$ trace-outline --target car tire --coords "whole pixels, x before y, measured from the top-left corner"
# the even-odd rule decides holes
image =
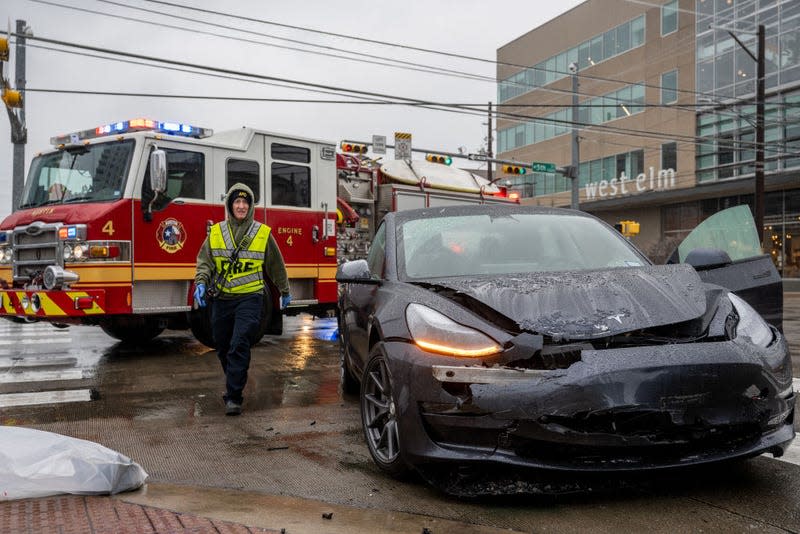
[[[362,427],[370,454],[378,467],[386,473],[396,478],[401,478],[408,474],[410,470],[402,457],[396,405],[394,398],[392,381],[383,347],[383,343],[379,342],[373,347],[361,381],[360,400]]]
[[[340,367],[340,380],[342,392],[349,395],[358,395],[360,391],[360,382],[354,376],[349,363],[350,359],[349,354],[349,343],[346,335],[340,324],[338,337],[339,345]]]

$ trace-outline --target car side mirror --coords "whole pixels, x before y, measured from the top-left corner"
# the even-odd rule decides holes
[[[367,261],[363,259],[344,262],[337,268],[336,279],[338,283],[343,283],[380,284],[380,280],[372,276]]]
[[[150,155],[150,185],[152,190],[156,193],[162,193],[166,190],[167,180],[167,170],[166,151],[159,149],[154,149]]]
[[[700,270],[724,266],[732,263],[730,256],[724,250],[713,248],[697,248],[690,251],[686,256],[685,263],[692,265],[695,269]]]

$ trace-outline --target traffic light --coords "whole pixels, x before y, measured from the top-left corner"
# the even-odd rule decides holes
[[[614,226],[623,236],[628,237],[634,236],[639,234],[640,230],[640,223],[633,221],[620,221],[619,223],[615,223]]]
[[[8,38],[2,37],[0,40],[0,61],[9,61],[9,49]]]
[[[502,166],[503,173],[510,174],[522,175],[526,174],[527,171],[525,167],[514,165],[506,164]]]
[[[342,151],[347,153],[366,154],[367,152],[367,145],[344,141],[340,142],[340,147]]]
[[[5,87],[2,91],[2,101],[10,108],[22,108],[23,105],[22,98],[20,91],[15,90]]]
[[[442,164],[447,165],[451,165],[453,159],[449,156],[440,154],[426,154],[425,159],[430,162]]]

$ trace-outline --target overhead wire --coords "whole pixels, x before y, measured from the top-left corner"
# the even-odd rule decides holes
[[[457,76],[472,79],[489,81],[495,84],[495,79],[461,71],[440,68],[378,56],[371,56],[386,60],[400,62],[406,66],[397,66],[375,61],[352,58],[283,46],[209,32],[181,27],[157,22],[101,12],[73,6],[67,6],[44,0],[30,0],[33,2],[60,7],[138,22],[187,31],[191,31],[268,46],[273,46],[301,52],[319,54],[342,59],[371,63],[389,67],[404,68],[435,74]],[[254,34],[270,38],[286,40],[292,42],[350,53],[351,51],[334,47],[325,46],[298,40],[273,36],[209,22],[171,14],[172,17],[201,24]],[[112,5],[163,15],[161,12],[124,4],[110,0],[97,0]],[[676,105],[672,106],[661,104],[676,109],[696,113],[697,109],[693,107]],[[572,95],[571,91],[554,88],[539,88],[546,91]],[[605,95],[594,95],[586,93],[578,93],[584,96],[593,97],[600,97]],[[726,111],[715,111],[720,114],[726,114]],[[187,9],[196,9],[186,6],[181,6]],[[616,83],[626,83],[618,79]],[[646,86],[648,85],[640,82],[639,85]],[[209,11],[197,8],[198,11]],[[171,6],[176,4],[166,3]],[[224,15],[234,17],[234,15]],[[441,72],[436,72],[438,68]]]
[[[517,68],[539,70],[568,76],[572,73],[557,70],[538,67],[534,65],[522,65],[514,63],[488,59],[462,54],[431,49],[361,37],[352,35],[315,29],[302,26],[280,23],[273,21],[207,9],[161,0],[141,0],[146,2],[189,10],[268,25],[359,41],[367,43],[410,50],[461,59],[491,64],[497,66],[508,66]],[[637,83],[606,77],[583,74],[584,79],[617,83]],[[715,96],[715,95],[687,89],[675,89],[680,93],[704,96]],[[660,89],[664,86],[651,84],[643,84],[647,87]],[[694,33],[685,38],[694,40]],[[105,3],[111,0],[97,0]],[[660,5],[651,5],[648,7],[660,7]]]
[[[251,73],[244,73],[230,69],[193,64],[179,61],[153,57],[127,52],[62,41],[35,36],[27,36],[31,40],[96,52],[167,64],[173,68],[177,66],[210,71],[215,74],[232,75],[264,81],[293,84],[290,88],[303,90],[307,87],[317,90],[332,90],[347,93],[363,98],[380,98],[398,102],[410,102],[420,107],[444,111],[464,113],[473,115],[484,116],[484,110],[458,105],[450,106],[436,102],[394,95],[388,95],[380,93],[343,88],[327,85]],[[707,142],[707,138],[641,130],[630,129],[605,125],[594,125],[582,123],[576,123],[578,127],[600,129],[605,132],[621,135],[631,135],[659,139],[681,139],[699,144]],[[501,112],[497,115],[515,119],[530,119],[535,118],[557,124],[572,125],[572,122],[553,119]],[[100,56],[103,60],[109,58]],[[293,87],[298,84],[302,87]]]
[[[153,0],[144,0],[147,1],[151,1],[154,3],[165,4],[183,8],[188,9],[194,9],[188,6],[183,6],[179,4],[174,4],[167,2],[161,2]],[[271,23],[271,22],[258,19],[252,19],[264,23]],[[524,116],[525,119],[537,119],[537,117]],[[106,3],[117,5],[121,5],[115,2],[111,2],[106,0]],[[238,17],[236,16],[222,13],[218,12],[213,13],[218,13],[225,16],[231,16]],[[583,125],[581,126],[592,127],[597,128],[597,125]],[[424,50],[433,53],[440,53],[440,51],[436,51]],[[50,3],[48,2],[42,2],[42,0],[31,0],[33,1],[37,1],[40,3]],[[547,120],[547,118],[543,117],[538,117],[539,120]],[[206,24],[211,24],[206,22],[202,21],[195,21]],[[621,82],[618,80],[612,80],[619,84]],[[196,9],[200,11],[210,11],[208,10]],[[308,31],[317,31],[315,30],[309,30],[305,29]],[[385,42],[380,42],[383,44],[388,44]],[[118,15],[108,15],[111,16],[120,16]],[[417,105],[423,105],[421,102]],[[320,32],[323,33],[331,33],[329,32]],[[141,21],[142,20],[134,19],[135,20]],[[673,106],[677,109],[679,107]],[[259,43],[260,44],[267,44],[265,43]],[[674,135],[670,136],[674,138]],[[126,7],[131,7],[129,6],[123,6]],[[103,14],[102,12],[98,14]],[[188,20],[193,20],[192,18]],[[295,28],[300,28],[299,26]],[[463,57],[468,57],[467,55]],[[658,138],[663,138],[662,136]],[[149,21],[144,21],[147,22]],[[306,28],[301,28],[304,29]],[[478,110],[473,110],[476,111]],[[556,122],[558,121],[553,121]]]

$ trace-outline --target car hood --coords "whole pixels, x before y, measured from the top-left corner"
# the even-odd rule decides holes
[[[516,322],[521,329],[563,339],[590,339],[696,319],[706,312],[705,286],[692,266],[684,264],[573,272],[515,274],[503,276],[437,279],[434,284],[470,296]]]

